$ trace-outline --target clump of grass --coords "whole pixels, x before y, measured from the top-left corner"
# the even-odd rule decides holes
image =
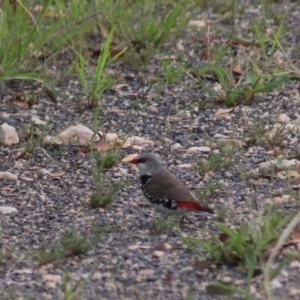
[[[171,84],[175,82],[178,78],[184,71],[184,69],[179,66],[176,66],[174,62],[171,60],[163,60],[162,63],[162,67],[165,78],[167,81],[167,82]]]
[[[70,256],[77,256],[86,253],[92,246],[92,240],[81,234],[72,230],[67,230],[64,234],[60,240],[51,246],[47,245],[48,246],[42,246],[35,250],[33,254],[33,258],[41,264],[45,264],[53,262],[62,260]]]
[[[60,242],[61,245],[65,253],[67,253],[71,256],[77,256],[85,253],[89,250],[91,246],[90,241],[87,240],[86,237],[72,230],[67,230],[63,236]]]
[[[46,246],[42,246],[35,250],[33,254],[33,259],[37,261],[41,264],[46,264],[64,259],[66,256],[65,252],[63,250],[60,245],[53,245],[52,247]]]
[[[107,152],[103,154],[102,153],[96,156],[95,156],[97,167],[101,169],[106,169],[111,168],[115,165],[117,164],[119,157],[120,153],[119,149],[114,149],[112,150]]]
[[[116,163],[119,156],[119,151],[113,149],[112,151],[100,156],[92,152],[92,157],[97,162],[93,164],[92,173],[92,177],[94,185],[94,192],[90,197],[90,201],[89,203],[92,208],[105,208],[111,204],[115,199],[117,193],[121,190],[125,183],[119,182],[112,182],[111,177],[105,174],[104,169],[111,167]]]
[[[211,95],[216,103],[223,103],[230,107],[240,104],[248,104],[252,103],[254,96],[259,93],[267,92],[286,83],[289,80],[290,76],[286,75],[278,76],[273,73],[270,77],[269,73],[264,76],[258,72],[258,68],[254,62],[250,61],[247,71],[245,73],[237,83],[231,72],[220,65],[215,64],[210,68],[214,74],[219,85],[218,88],[214,87],[209,83],[203,80],[199,80],[200,85]],[[208,67],[205,67],[205,73],[209,73],[210,71]]]
[[[117,225],[97,225],[93,227],[93,232],[96,234],[104,234],[114,232],[120,229],[121,228]]]
[[[222,187],[222,185],[221,183],[216,181],[211,181],[213,182],[206,183],[204,186],[203,190],[196,192],[196,197],[201,201],[199,202],[203,203],[210,197],[211,197],[216,190]]]
[[[46,135],[48,134],[50,125],[52,120],[53,119],[49,118],[46,123],[41,132],[38,132],[36,124],[33,121],[29,123],[29,124],[26,128],[26,140],[24,144],[24,149],[26,153],[33,154],[36,150],[39,147],[43,145],[43,141]]]
[[[79,55],[79,61],[76,65],[77,72],[80,80],[84,88],[85,93],[87,97],[87,102],[85,106],[88,108],[93,108],[97,107],[102,94],[106,90],[113,85],[112,75],[111,77],[104,67],[119,57],[123,52],[113,57],[110,56],[110,45],[113,37],[114,27],[109,34],[105,42],[101,52],[98,58],[96,68],[91,80],[86,76],[85,69],[88,65],[88,63],[80,53]]]
[[[174,227],[174,226],[178,226],[179,223],[177,219],[175,218],[169,217],[167,218],[153,222],[153,228],[156,234],[162,234],[168,231]]]
[[[103,175],[100,183],[97,183],[102,187],[98,186],[95,190],[95,191],[90,197],[90,206],[93,208],[105,208],[115,201],[116,195],[120,190],[123,186],[124,185],[120,183],[114,184],[109,182],[107,178],[107,176]],[[106,179],[103,178],[106,177]]]
[[[265,145],[269,147],[271,147],[280,146],[286,138],[289,133],[290,135],[291,129],[286,125],[288,124],[280,124],[282,125],[274,124],[268,124],[265,122],[261,121],[257,121],[252,125],[245,129],[247,130],[246,139],[248,144],[252,144]]]
[[[223,168],[223,158],[221,154],[222,153],[210,152],[206,160],[201,160],[201,162],[197,164],[196,168],[200,174],[205,174],[209,172],[215,172]]]
[[[63,299],[66,300],[74,300],[78,299],[77,297],[82,291],[86,285],[88,280],[88,278],[81,280],[77,286],[73,287],[72,286],[70,282],[70,276],[68,271],[64,272],[62,288],[63,294]]]
[[[4,265],[7,261],[8,257],[8,254],[2,250],[0,252],[0,265]]]
[[[190,237],[181,236],[182,241],[194,252],[203,254],[203,250],[207,252],[212,262],[218,264],[239,265],[247,272],[248,280],[249,282],[253,276],[256,270],[261,268],[266,258],[266,253],[278,238],[279,234],[290,219],[290,216],[285,216],[281,211],[270,211],[257,222],[243,222],[240,226],[233,228],[222,223],[216,223],[216,226],[220,233],[219,235],[209,229],[210,236],[209,240],[205,241]]]
[[[127,60],[134,64],[138,64],[141,68],[141,62],[147,62],[154,54],[156,49],[169,37],[179,34],[185,27],[191,16],[185,4],[180,2],[174,3],[161,1],[153,2],[146,0],[142,0],[138,2],[132,0],[128,1],[122,0],[112,4],[112,1],[102,1],[102,6],[106,19],[102,24],[109,31],[114,26],[120,42],[124,43],[130,49],[126,53]]]
[[[234,156],[237,152],[238,151],[238,147],[239,146],[234,143],[214,142],[210,139],[208,143],[216,149],[209,153],[207,158],[200,161],[196,166],[197,171],[201,173],[201,174],[205,174],[209,172],[216,172],[220,170],[233,164],[234,160]]]

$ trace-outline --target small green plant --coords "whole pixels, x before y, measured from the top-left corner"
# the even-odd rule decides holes
[[[37,261],[41,264],[47,264],[52,262],[61,260],[61,259],[65,258],[65,254],[63,250],[59,245],[56,245],[52,247],[46,246],[42,246],[35,250],[33,254],[33,259]]]
[[[106,13],[105,14],[104,26],[108,24],[108,32],[110,27],[115,26],[119,40],[127,46],[131,50],[126,52],[126,57],[131,63],[141,67],[141,62],[146,62],[153,57],[157,48],[168,38],[172,36],[177,35],[184,29],[191,16],[187,6],[181,1],[172,3],[163,1],[152,2],[147,0],[142,0],[137,2],[133,0],[121,0],[115,3],[111,0],[106,0],[101,2],[103,9]]]
[[[276,146],[280,146],[286,138],[289,133],[291,133],[291,129],[285,124],[281,124],[280,126],[276,126],[276,123],[274,126],[270,126],[269,132],[266,135],[266,140],[269,144],[269,145],[273,147]]]
[[[209,295],[214,296],[220,295],[227,296],[229,300],[234,298],[233,297],[238,295],[243,297],[243,299],[248,300],[253,299],[251,295],[249,287],[248,289],[240,287],[238,287],[232,284],[225,283],[220,281],[217,281],[213,284],[211,284],[206,287],[206,290]]]
[[[67,146],[63,144],[58,144],[52,143],[48,144],[49,143],[45,144],[44,145],[43,147],[52,158],[57,159],[61,158],[66,152],[67,150]]]
[[[122,188],[124,184],[120,182],[112,183],[110,177],[104,173],[104,168],[110,167],[114,165],[117,159],[119,152],[115,150],[110,153],[108,153],[102,156],[97,156],[97,153],[92,152],[91,155],[93,159],[97,162],[93,164],[92,173],[92,177],[94,185],[94,191],[90,198],[90,206],[93,208],[104,208],[110,205],[115,199],[117,194]]]
[[[76,287],[72,287],[70,283],[70,276],[68,271],[67,271],[64,273],[63,280],[62,288],[63,292],[63,299],[66,300],[73,300],[77,299],[77,297],[82,291],[86,285],[88,280],[88,278],[85,279],[80,281],[80,282]]]
[[[178,226],[178,219],[169,217],[167,218],[153,222],[153,227],[156,234],[162,234],[168,231],[175,226]]]
[[[221,183],[216,181],[211,181],[213,182],[206,183],[204,186],[203,190],[201,191],[196,192],[196,197],[201,201],[199,202],[203,203],[210,197],[211,197],[216,190],[222,187],[222,185]]]
[[[49,118],[46,123],[42,131],[40,132],[37,131],[37,127],[34,121],[30,122],[28,126],[26,128],[26,141],[24,145],[24,149],[26,153],[33,154],[36,150],[38,147],[43,145],[43,141],[46,135],[48,134],[50,125],[53,119]]]
[[[119,230],[121,228],[117,225],[95,225],[93,228],[93,232],[95,235],[99,235],[100,233],[100,235],[109,233],[114,232]]]
[[[62,260],[70,256],[75,256],[86,253],[90,249],[92,245],[91,239],[79,233],[77,233],[71,230],[67,230],[59,241],[50,246],[49,245],[40,247],[33,252],[33,259],[37,260],[41,264],[47,264],[53,262]]]
[[[80,80],[83,85],[85,93],[87,96],[87,108],[94,108],[98,106],[98,103],[103,92],[112,85],[112,78],[109,73],[105,71],[105,66],[110,63],[122,54],[126,49],[115,56],[111,58],[110,53],[110,46],[114,31],[114,27],[109,34],[105,42],[101,52],[98,58],[97,64],[94,74],[93,72],[92,80],[90,80],[86,77],[85,70],[88,65],[88,63],[84,58],[82,54],[78,54],[79,58],[79,63],[76,63],[76,66]]]
[[[210,241],[205,241],[189,237],[181,237],[183,242],[193,251],[197,253],[201,253],[200,249],[204,249],[210,256],[214,263],[221,264],[236,265],[240,265],[247,271],[248,281],[249,282],[253,276],[254,272],[258,265],[263,263],[265,259],[265,253],[269,248],[278,238],[278,234],[290,220],[290,216],[285,216],[281,211],[271,211],[256,223],[244,222],[238,227],[232,228],[222,223],[216,223],[216,227],[220,231],[219,235],[210,230]]]
[[[268,124],[264,122],[260,121],[256,121],[253,125],[249,126],[247,129],[246,139],[248,144],[251,144],[266,145],[270,147],[280,146],[286,138],[289,133],[290,135],[291,129],[286,125],[288,124]]]
[[[212,152],[210,152],[207,158],[202,160],[196,165],[196,169],[202,174],[209,172],[216,172],[220,170],[225,167],[230,166],[233,162],[235,158],[234,157],[240,147],[234,142],[219,142],[215,141],[206,135],[203,135],[203,140],[205,144],[214,149]]]
[[[217,149],[209,153],[207,158],[203,160],[199,163],[196,165],[196,169],[202,174],[204,174],[210,172],[216,172],[220,170],[225,167],[231,166],[232,165],[234,160],[234,156],[238,149],[238,146],[233,143],[229,144],[230,143],[217,143],[216,146]]]
[[[84,236],[72,230],[67,230],[64,234],[60,242],[61,245],[65,253],[67,253],[71,256],[77,256],[85,253],[90,249],[91,245],[89,240]]]
[[[231,72],[217,64],[212,67],[212,71],[215,75],[218,83],[219,83],[219,89],[213,87],[208,83],[203,80],[200,80],[200,85],[215,99],[217,103],[224,103],[230,107],[242,103],[248,104],[251,103],[255,94],[266,92],[279,86],[285,83],[289,80],[290,76],[288,75],[284,75],[280,76],[269,74],[265,76],[258,73],[258,68],[254,62],[250,60],[250,65],[245,73],[238,82],[235,82],[234,78]],[[242,83],[241,79],[245,80]]]
[[[0,265],[2,265],[6,263],[8,255],[4,252],[5,251],[0,250]]]
[[[124,185],[120,184],[111,184],[106,176],[102,175],[101,180],[98,184],[98,186],[90,197],[90,206],[93,208],[105,208],[115,201],[116,195],[122,187]]]
[[[182,68],[178,67],[177,68],[172,60],[163,60],[162,62],[162,66],[165,77],[167,81],[167,82],[171,84],[175,82],[177,79],[184,71]]]
[[[102,153],[95,156],[96,162],[97,167],[101,170],[102,169],[106,169],[111,168],[115,165],[117,164],[119,158],[120,152],[120,150],[118,149],[114,149],[104,153]]]
[[[210,152],[207,158],[203,160],[201,160],[200,164],[199,162],[196,166],[197,171],[202,174],[205,174],[209,172],[214,172],[218,171],[222,169],[224,165],[223,157],[221,153],[211,152]]]

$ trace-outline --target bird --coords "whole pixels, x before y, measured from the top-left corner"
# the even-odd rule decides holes
[[[153,206],[167,217],[173,215],[181,216],[181,224],[186,213],[198,211],[206,212],[212,214],[215,212],[210,208],[202,205],[198,199],[190,192],[188,188],[181,183],[173,174],[164,167],[162,162],[158,156],[152,153],[142,153],[129,160],[129,162],[137,166],[140,174],[141,189],[145,197],[149,202]]]

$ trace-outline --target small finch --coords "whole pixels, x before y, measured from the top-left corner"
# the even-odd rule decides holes
[[[164,167],[159,157],[151,153],[142,153],[128,161],[138,167],[140,174],[141,186],[143,194],[153,207],[154,207],[159,211],[168,215],[178,215],[183,217],[187,212],[200,211],[207,212],[213,214],[214,212],[211,208],[203,206],[187,188],[166,169]]]

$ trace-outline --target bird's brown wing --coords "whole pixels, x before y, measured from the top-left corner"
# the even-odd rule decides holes
[[[163,171],[158,174],[156,174],[147,182],[146,187],[147,191],[153,196],[158,198],[162,198],[171,199],[177,201],[199,202],[195,198],[185,186],[168,171],[169,170],[164,169]]]

